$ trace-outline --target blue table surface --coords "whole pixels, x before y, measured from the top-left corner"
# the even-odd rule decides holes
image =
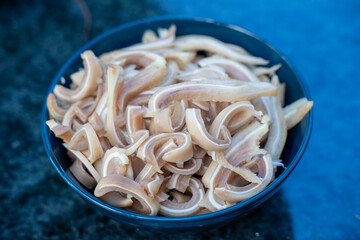
[[[92,26],[89,39],[123,23],[141,18],[165,14],[209,18],[243,27],[271,44],[290,60],[309,87],[314,103],[314,123],[310,143],[299,165],[283,185],[280,192],[251,215],[250,220],[242,219],[237,227],[250,230],[237,230],[236,224],[204,237],[217,239],[228,238],[263,239],[296,239],[360,239],[360,159],[357,153],[360,149],[360,142],[358,138],[360,121],[360,1],[311,0],[295,1],[278,0],[272,1],[253,0],[191,1],[130,0],[116,1],[87,1],[92,15]],[[39,130],[40,108],[51,79],[59,68],[74,51],[82,45],[81,32],[83,25],[81,13],[75,1],[23,1],[28,3],[5,1],[0,7],[0,46],[1,106],[0,125],[2,156],[0,181],[4,183],[0,188],[1,207],[0,238],[41,238],[46,239],[111,238],[111,233],[106,228],[123,228],[120,224],[111,221],[86,206],[57,175],[48,161],[42,146]],[[151,235],[140,235],[126,227],[121,239],[134,239]],[[100,226],[96,232],[86,227],[93,222]],[[81,209],[86,215],[79,213],[75,217],[83,220],[72,219],[75,209]],[[63,209],[64,215],[56,213],[55,209]],[[56,228],[56,224],[64,224],[64,228]],[[61,229],[71,234],[65,236]],[[284,228],[287,235],[280,235]],[[53,229],[51,234],[45,229]],[[185,238],[195,239],[194,235]],[[69,221],[73,226],[65,225]],[[50,200],[54,196],[58,199]]]

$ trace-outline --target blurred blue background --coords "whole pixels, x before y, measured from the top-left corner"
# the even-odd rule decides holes
[[[301,162],[277,194],[253,213],[227,226],[197,234],[171,236],[175,239],[360,239],[360,161],[358,153],[360,146],[359,136],[360,114],[360,1],[315,1],[311,0],[297,1],[278,0],[274,1],[257,0],[249,1],[224,0],[220,1],[191,0],[175,1],[146,0],[60,1],[9,1],[0,1],[0,133],[2,137],[0,141],[1,154],[0,175],[0,215],[0,239],[30,238],[53,239],[136,239],[141,238],[168,239],[168,235],[152,234],[118,224],[88,207],[60,178],[50,164],[43,148],[40,133],[40,111],[49,84],[62,64],[86,41],[120,24],[142,18],[161,15],[176,15],[209,18],[243,27],[271,44],[290,60],[309,87],[314,101],[314,124],[311,140]]]

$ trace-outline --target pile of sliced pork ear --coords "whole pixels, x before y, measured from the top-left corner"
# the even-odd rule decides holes
[[[158,29],[158,35],[152,30],[145,31],[141,43],[103,54],[98,58],[90,49],[82,53],[83,68],[71,75],[66,85],[56,85],[53,92],[48,95],[47,102],[50,118],[46,123],[55,136],[62,139],[72,162],[69,171],[78,182],[100,199],[110,205],[143,214],[171,216],[175,217],[202,214],[223,209],[250,198],[262,191],[273,181],[276,168],[282,165],[280,157],[286,141],[287,131],[300,122],[312,107],[313,102],[303,98],[284,107],[285,85],[281,83],[276,73],[281,68],[280,64],[268,66],[269,61],[252,55],[241,47],[226,43],[209,36],[197,35],[176,36],[176,26],[172,25],[167,29]]]

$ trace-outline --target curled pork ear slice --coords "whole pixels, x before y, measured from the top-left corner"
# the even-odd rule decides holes
[[[214,122],[213,121],[220,112],[224,109],[230,105],[230,102],[210,102],[209,110],[207,115],[207,119],[208,117],[210,123]]]
[[[171,190],[171,189],[175,189],[180,192],[183,193],[184,193],[189,185],[189,184],[191,177],[190,175],[172,174],[170,178],[167,182],[166,187]]]
[[[158,162],[159,166],[160,169],[165,163],[162,159],[162,156],[167,152],[176,148],[177,146],[173,139],[170,139],[156,150],[155,155],[156,161]],[[151,179],[156,172],[158,171],[157,168],[152,165],[148,163],[147,162],[137,176],[135,180],[137,182],[141,182],[148,179]]]
[[[122,149],[115,147],[113,147],[105,152],[104,158],[102,160],[101,173],[100,173],[102,177],[103,177],[110,175],[119,175],[126,176],[131,179],[133,179],[133,174],[129,159]]]
[[[80,160],[76,159],[70,167],[69,170],[71,172],[78,182],[79,182],[88,189],[94,189],[97,183],[93,176],[90,174],[84,165]]]
[[[164,169],[168,171],[176,174],[187,175],[192,175],[197,172],[200,168],[202,164],[202,159],[191,159],[185,162],[183,167],[178,167],[171,163],[167,163],[164,165]]]
[[[180,202],[172,201],[168,199],[160,203],[160,208],[159,213],[165,216],[171,216],[175,217],[186,216],[194,214],[198,212],[202,208],[198,205],[204,197],[205,193],[202,183],[197,179],[192,176],[189,182],[189,185],[186,190],[192,194],[191,198],[185,202]],[[168,180],[167,178],[164,182],[161,190],[162,192],[167,191],[166,185]]]
[[[66,102],[75,102],[83,99],[91,95],[96,89],[98,85],[98,81],[100,80],[103,75],[103,70],[97,58],[91,50],[87,50],[80,56],[83,60],[84,68],[85,73],[82,80],[80,84],[76,89],[72,89],[66,88],[61,85],[56,85],[54,89],[54,93],[56,97],[58,97],[61,101]]]
[[[47,106],[50,116],[51,117],[57,120],[62,121],[63,118],[65,114],[68,109],[69,108],[63,108],[59,106],[58,105],[56,101],[55,95],[52,93],[50,93],[47,98]]]
[[[245,186],[239,187],[228,184],[222,185],[224,186],[219,186],[215,188],[215,194],[221,198],[227,201],[234,202],[242,201],[250,198],[254,196],[260,192],[271,182],[273,175],[273,167],[271,157],[268,153],[267,155],[264,155],[258,163],[258,176],[261,180],[261,183],[251,183]]]
[[[99,84],[98,88],[97,89],[96,97],[90,101],[82,105],[76,105],[75,110],[75,112],[78,118],[83,122],[89,121],[88,120],[88,119],[94,112],[96,108],[99,103],[104,91],[104,84]]]
[[[179,71],[178,65],[173,61],[169,61],[167,64],[167,73],[164,78],[164,80],[158,85],[161,86],[165,86],[170,85],[176,83],[176,77]]]
[[[253,183],[261,183],[261,179],[254,173],[249,169],[245,167],[234,166],[228,162],[223,152],[216,152],[212,155],[214,155],[214,159],[219,165],[236,173],[242,177],[246,180]]]
[[[285,121],[286,121],[286,125],[288,130],[292,128],[303,119],[305,115],[309,112],[313,105],[313,101],[309,101],[305,98],[302,98],[298,100],[287,106],[283,109]]]
[[[170,133],[178,131],[183,128],[183,127],[185,123],[185,111],[187,106],[187,102],[182,100],[181,101],[177,101],[155,114],[152,121],[151,120],[150,130],[153,134],[160,133]]]
[[[258,75],[256,76],[267,75],[272,75],[281,68],[282,65],[281,64],[277,64],[269,68],[263,67],[257,67],[253,70],[254,74]]]
[[[266,142],[265,147],[264,147],[273,159],[280,159],[280,156],[285,145],[286,140],[287,136],[287,130],[286,123],[282,109],[280,99],[278,95],[271,97],[262,97],[258,99],[254,99],[255,102],[259,102],[258,104],[262,107],[269,117],[271,121],[270,122],[270,127],[268,136]],[[272,78],[273,85],[279,87],[279,79],[275,74]],[[279,90],[277,94],[280,94]]]
[[[205,67],[213,65],[221,67],[226,71],[227,75],[232,78],[241,80],[245,81],[254,82],[259,81],[256,76],[257,75],[254,75],[250,69],[249,69],[244,65],[238,62],[236,62],[232,60],[221,58],[215,57],[211,57],[209,58],[205,58],[198,62],[201,67]]]
[[[103,136],[107,133],[104,130],[104,125],[101,119],[97,113],[95,111],[88,119],[88,121],[92,126],[96,132],[99,136]]]
[[[83,151],[84,155],[88,158],[91,163],[93,163],[104,155],[104,153],[98,137],[92,126],[88,123],[87,123],[81,127],[72,137],[68,145],[69,148],[74,150]]]
[[[140,146],[137,152],[137,156],[153,166],[159,172],[161,172],[160,167],[164,165],[163,161],[172,162],[184,162],[192,158],[193,152],[190,135],[182,132],[178,132],[176,133],[164,133],[151,136],[144,144]],[[156,158],[155,153],[157,149],[165,143],[169,141],[171,138],[177,146],[176,148],[168,151],[160,158]]]
[[[134,105],[143,106],[147,106],[148,104],[148,102],[151,97],[155,92],[158,89],[156,88],[152,88],[154,89],[147,90],[143,92],[142,92],[136,96],[131,99],[128,103],[128,105]]]
[[[228,130],[225,126],[222,126],[220,131],[222,139],[213,136],[209,134],[205,127],[204,121],[201,116],[201,113],[199,109],[190,108],[186,110],[186,125],[188,130],[192,137],[198,145],[205,149],[209,151],[214,151],[225,150],[230,146],[231,142],[231,136]]]
[[[187,82],[176,84],[162,88],[156,91],[149,101],[149,110],[155,112],[171,101],[184,99],[184,100],[207,101],[230,102],[248,100],[261,96],[272,96],[277,94],[277,87],[269,83],[259,82],[245,82],[237,80],[225,80],[220,82],[212,80],[211,81]]]
[[[143,108],[139,106],[134,106],[128,105],[126,111],[126,126],[127,132],[132,142],[134,142],[134,134],[145,127],[143,118],[145,113]]]
[[[129,195],[136,199],[140,204],[134,204],[130,207],[128,209],[142,214],[154,216],[156,215],[159,209],[159,205],[157,201],[149,197],[141,185],[133,180],[123,176],[119,175],[110,175],[101,179],[97,185],[93,194],[97,197],[101,197],[111,192],[115,192]]]
[[[206,194],[204,198],[200,203],[200,207],[201,206],[213,212],[227,208],[233,205],[233,203],[230,203],[225,201],[217,196],[214,192],[216,185],[221,180],[221,173],[225,170],[230,172],[230,170],[224,168],[214,161],[213,160],[207,168],[202,178],[202,181],[204,185],[207,189]]]
[[[83,155],[80,151],[73,150],[68,147],[67,144],[63,144],[66,149],[69,150],[72,155],[77,159],[82,162],[82,163],[86,169],[89,174],[94,178],[96,182],[99,182],[101,177],[100,176],[96,169],[94,167],[90,162],[88,158]]]
[[[150,30],[146,30],[143,34],[142,39],[142,43],[149,43],[157,40],[158,38],[158,37],[154,31],[149,29]]]
[[[89,97],[72,104],[71,106],[66,112],[62,120],[62,125],[71,127],[75,127],[72,125],[76,124],[76,119],[79,119],[78,115],[78,108],[81,108],[88,105],[88,104],[92,104],[94,101],[95,100],[91,97]]]
[[[200,35],[184,35],[186,36],[181,36],[176,39],[174,43],[174,46],[179,49],[187,51],[197,51],[201,50],[210,52],[218,54],[243,63],[252,64],[265,65],[269,62],[267,60],[257,57],[251,56],[235,51],[224,43],[214,38],[208,36]]]
[[[108,138],[112,145],[119,147],[123,147],[127,145],[125,137],[120,130],[119,126],[117,124],[117,118],[118,114],[116,100],[118,97],[121,89],[124,83],[123,73],[123,69],[121,67],[114,65],[108,65],[107,72],[108,94],[107,105],[106,128],[106,134]]]
[[[213,121],[210,127],[209,132],[211,135],[217,138],[220,136],[220,131],[222,126],[228,127],[233,133],[237,131],[241,127],[247,123],[255,117],[259,119],[263,115],[261,111],[256,111],[251,103],[247,101],[240,101],[242,102],[237,102],[230,105],[222,110],[216,117]]]
[[[124,85],[119,93],[118,104],[120,112],[124,112],[126,106],[129,100],[134,97],[138,94],[146,90],[148,90],[156,86],[162,82],[167,72],[166,62],[164,58],[156,54],[150,52],[144,51],[123,51],[113,56],[117,59],[125,59],[125,64],[136,64],[137,66],[144,67],[141,71],[128,81]]]
[[[58,123],[54,120],[53,119],[46,121],[46,123],[50,129],[54,133],[56,137],[63,139],[65,143],[68,143],[71,139],[74,133],[72,129],[68,126],[65,126]]]
[[[156,194],[158,193],[161,186],[164,180],[164,176],[159,174],[155,174],[153,178],[143,180],[140,184],[142,186],[143,186],[148,195],[152,197],[153,198],[155,198]]]
[[[234,135],[232,139],[232,143],[230,147],[225,152],[227,160],[231,165],[235,166],[242,165],[248,162],[255,155],[267,153],[264,149],[260,149],[260,141],[263,136],[270,130],[267,124],[263,124],[253,120],[253,122]]]
[[[269,116],[271,120],[270,129],[264,149],[265,148],[272,157],[274,159],[279,159],[286,141],[287,133],[287,127],[280,103],[278,99],[274,97],[267,100],[272,103],[267,105],[266,109]]]
[[[110,192],[98,198],[101,200],[113,206],[120,208],[126,208],[132,206],[133,202],[129,195],[127,197],[126,194],[117,192]]]
[[[193,52],[186,52],[176,49],[164,49],[154,52],[164,57],[167,61],[171,62],[172,61],[176,61],[176,65],[177,63],[181,69],[185,69],[187,64],[192,61],[195,57],[196,54]]]
[[[212,158],[209,156],[205,156],[202,160],[202,161],[201,165],[199,169],[195,174],[201,176],[203,176],[208,168],[212,161]]]
[[[204,67],[190,71],[183,72],[179,74],[178,73],[177,79],[181,80],[182,81],[198,81],[210,79],[226,79],[230,78],[228,76],[222,68],[219,68],[215,66],[210,66],[208,67]]]
[[[176,26],[175,25],[171,25],[169,29],[169,30],[166,31],[166,35],[164,34],[165,36],[159,38],[155,38],[156,36],[157,35],[153,36],[154,32],[150,33],[149,31],[146,36],[144,32],[144,34],[143,39],[146,40],[146,43],[138,44],[133,45],[123,49],[126,50],[145,50],[150,51],[167,48],[171,47],[172,44],[175,39],[176,30]]]

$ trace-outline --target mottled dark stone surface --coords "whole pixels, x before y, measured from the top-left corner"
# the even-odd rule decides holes
[[[287,1],[283,0],[269,1],[237,1],[233,0],[213,1],[152,1],[144,0],[94,1],[87,1],[92,15],[90,39],[107,30],[126,22],[145,17],[167,14],[177,14],[212,18],[244,27],[261,37],[278,49],[293,62],[310,88],[315,104],[315,115],[313,133],[308,149],[299,165],[283,186],[281,191],[251,214],[227,226],[196,234],[171,236],[172,239],[360,239],[360,159],[357,153],[360,148],[358,136],[359,132],[360,42],[360,1]],[[141,238],[168,239],[168,235],[149,233],[119,224],[92,209],[65,184],[52,167],[43,148],[40,132],[40,113],[47,89],[56,72],[72,53],[82,45],[83,17],[76,2],[67,0],[61,1],[8,1],[0,1],[0,146],[1,150],[0,177],[0,239],[136,239]]]

